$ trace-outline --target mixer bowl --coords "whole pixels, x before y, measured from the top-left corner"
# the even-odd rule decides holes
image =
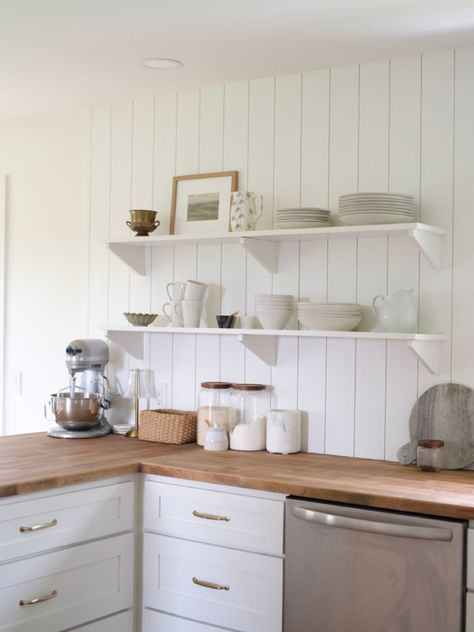
[[[50,403],[51,409],[55,417],[56,423],[67,430],[88,430],[98,425],[101,421],[103,414],[103,409],[100,395],[96,393],[82,392],[76,392],[72,393],[68,392],[51,394]]]

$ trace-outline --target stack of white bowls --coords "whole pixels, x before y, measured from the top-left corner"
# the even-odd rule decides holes
[[[288,228],[309,228],[327,226],[329,223],[330,211],[328,210],[310,207],[304,207],[300,208],[290,208],[277,210],[276,213],[275,221],[277,228],[283,229]]]
[[[414,197],[408,194],[370,192],[368,193],[353,193],[340,196],[339,201],[339,217],[345,223],[351,225],[363,225],[397,223],[411,222],[415,221]]]
[[[356,328],[360,321],[362,316],[362,310],[360,305],[348,303],[318,303],[306,302],[297,302],[297,319],[305,329],[318,330],[327,330],[350,331]]]
[[[294,313],[294,298],[292,295],[270,294],[257,294],[255,297],[255,313],[260,323],[264,329],[284,329]]]

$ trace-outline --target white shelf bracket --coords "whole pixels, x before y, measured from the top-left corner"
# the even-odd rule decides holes
[[[240,240],[240,244],[269,272],[277,272],[278,268],[278,251],[279,249],[278,242],[246,237],[242,237]]]
[[[431,374],[438,374],[440,370],[441,352],[441,341],[412,340],[406,343],[407,345],[428,370]]]
[[[136,359],[141,360],[144,358],[144,332],[122,331],[115,331],[109,330],[105,332],[108,339],[119,346],[125,351]]]
[[[145,261],[145,248],[135,246],[126,244],[110,244],[110,249],[139,275],[145,275],[146,270]]]
[[[238,340],[248,349],[265,363],[270,366],[275,366],[277,362],[277,340],[276,336],[268,336],[248,335],[242,334],[238,336]]]
[[[409,232],[409,237],[414,240],[420,250],[426,258],[435,269],[441,269],[442,264],[443,246],[444,235],[420,230],[415,228]]]

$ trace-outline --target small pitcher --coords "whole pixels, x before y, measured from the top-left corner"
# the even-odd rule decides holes
[[[263,196],[249,191],[238,191],[231,194],[230,227],[232,231],[248,231],[255,230],[257,222],[263,214]]]
[[[372,303],[375,314],[378,320],[386,332],[399,333],[415,333],[417,326],[417,308],[414,296],[414,291],[399,289],[389,296],[385,297],[381,295],[375,296]]]

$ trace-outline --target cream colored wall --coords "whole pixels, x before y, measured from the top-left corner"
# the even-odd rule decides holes
[[[0,122],[0,173],[8,174],[6,243],[5,370],[3,377],[5,386],[4,434],[38,431],[43,429],[43,403],[51,392],[65,385],[67,381],[64,366],[64,348],[69,339],[86,335],[87,315],[88,250],[88,192],[89,114],[86,109],[61,114],[36,116],[26,119]]]

